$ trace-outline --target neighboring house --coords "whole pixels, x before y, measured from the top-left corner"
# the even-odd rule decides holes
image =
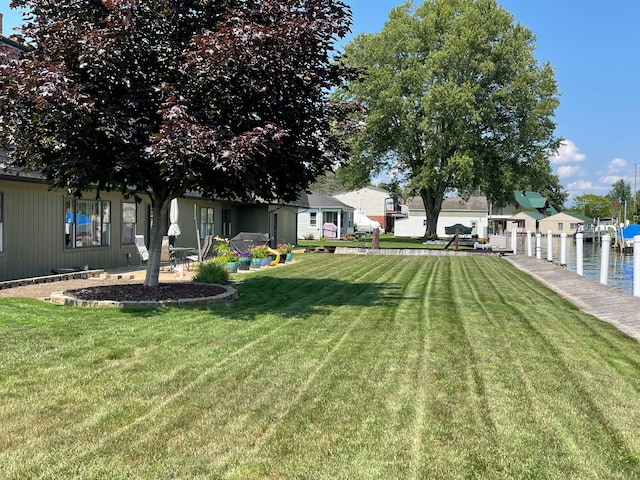
[[[488,204],[485,196],[472,196],[468,200],[458,197],[449,197],[444,200],[438,220],[436,234],[441,237],[447,236],[444,228],[458,224],[472,228],[472,233],[481,238],[486,238],[488,222]],[[395,222],[394,235],[400,237],[420,237],[425,235],[426,214],[423,202],[419,196],[407,200],[405,207],[407,214],[407,218],[397,218]]]
[[[401,211],[399,202],[393,198],[389,191],[379,188],[370,186],[356,190],[334,194],[333,197],[356,210],[363,212],[369,219],[379,222],[383,230],[390,233],[394,227],[394,219],[406,216]]]
[[[354,208],[342,202],[331,196],[322,194],[303,192],[300,196],[298,202],[298,215],[297,238],[302,239],[311,237],[318,239],[322,237],[331,238],[346,236],[354,231],[353,222]],[[335,225],[335,231],[328,225]]]
[[[529,212],[533,218],[539,217],[543,218],[558,213],[549,203],[545,197],[536,192],[530,192],[514,191],[514,200],[512,204],[501,206],[491,206],[489,210],[489,219],[490,229],[492,233],[501,233],[510,232],[514,227],[514,223],[521,227],[523,218],[514,216],[522,212]],[[524,227],[524,233],[529,228]]]
[[[565,233],[570,236],[575,235],[577,229],[594,223],[594,219],[572,212],[561,212],[540,220],[539,225],[539,232],[543,234],[550,232],[554,235],[558,235]]]
[[[510,217],[506,223],[506,228],[507,232],[511,232],[515,228],[518,234],[524,234],[529,231],[533,233],[538,232],[538,227],[539,221],[545,218],[543,214],[537,211],[522,211]]]

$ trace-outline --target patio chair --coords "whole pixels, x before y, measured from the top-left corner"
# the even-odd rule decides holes
[[[142,266],[143,262],[146,262],[149,258],[149,253],[146,246],[143,235],[135,235],[135,244],[137,248],[140,257],[140,261],[139,266]]]
[[[204,237],[201,252],[201,257],[203,261],[206,259],[213,244],[213,235],[208,235]],[[184,258],[190,262],[198,262],[199,258],[197,254],[195,255],[189,255]]]

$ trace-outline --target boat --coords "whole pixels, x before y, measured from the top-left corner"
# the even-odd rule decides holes
[[[621,247],[622,248],[628,248],[632,249],[634,236],[640,236],[640,225],[636,224],[631,224],[616,233],[616,239]]]

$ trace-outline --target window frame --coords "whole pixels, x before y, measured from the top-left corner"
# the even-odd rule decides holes
[[[317,228],[317,212],[309,212],[309,227]]]
[[[137,233],[138,205],[138,202],[133,201],[129,201],[123,200],[121,203],[121,245],[135,245],[135,236]],[[133,222],[125,221],[126,219],[125,207],[131,206],[133,204]],[[129,231],[131,235],[126,235]]]
[[[81,248],[102,247],[107,247],[111,245],[111,202],[104,200],[76,198],[72,198],[66,197],[64,203],[64,214],[63,218],[65,227],[64,229],[65,235],[64,248],[70,250]],[[77,221],[80,217],[88,220],[81,223]]]
[[[206,207],[202,206],[199,208],[200,220],[200,238],[203,239],[208,235],[214,235],[215,221],[215,209],[212,207]]]

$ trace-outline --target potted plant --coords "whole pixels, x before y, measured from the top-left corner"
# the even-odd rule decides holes
[[[242,252],[238,254],[239,269],[242,270],[249,270],[252,261],[253,255],[249,252]]]
[[[251,264],[251,268],[260,268],[265,265],[263,263],[269,256],[268,251],[268,247],[263,245],[259,246],[255,246],[249,249],[249,251],[252,255],[253,258]]]
[[[226,265],[227,269],[232,273],[237,273],[239,266],[238,257],[238,253],[229,251],[220,254],[213,260],[219,264]]]
[[[285,263],[286,261],[290,261],[292,256],[292,250],[293,246],[292,245],[287,243],[282,243],[284,244],[278,244],[278,251],[280,254],[280,263]]]

